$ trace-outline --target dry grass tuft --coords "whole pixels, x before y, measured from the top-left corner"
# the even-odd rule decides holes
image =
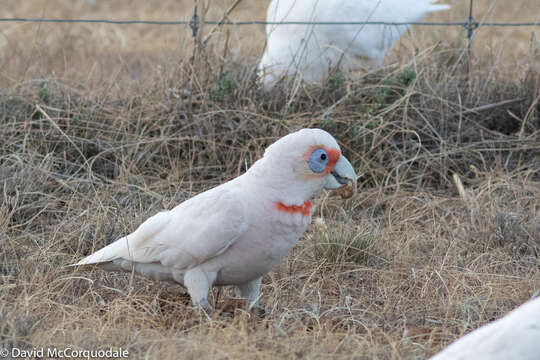
[[[470,74],[459,57],[462,51],[444,43],[395,65],[350,79],[336,73],[322,88],[292,84],[264,95],[256,86],[253,60],[238,58],[236,43],[215,41],[194,55],[191,48],[179,56],[150,54],[144,50],[118,68],[103,65],[116,63],[127,55],[109,54],[99,58],[98,70],[87,72],[88,81],[68,70],[55,77],[50,69],[62,67],[59,55],[43,54],[39,76],[23,62],[30,58],[13,54],[8,65],[18,69],[10,79],[2,69],[5,86],[0,92],[0,171],[0,348],[71,347],[75,349],[128,348],[132,358],[271,358],[316,358],[425,359],[459,336],[501,316],[530,297],[540,286],[540,112],[537,46],[533,40],[526,56],[511,70],[493,57],[473,58]],[[212,295],[218,309],[226,313],[209,319],[191,306],[183,288],[124,274],[84,271],[63,267],[133,230],[148,216],[244,172],[273,140],[298,128],[317,126],[332,132],[361,175],[359,193],[347,202],[327,193],[318,200],[315,222],[284,263],[263,280],[261,304],[268,310],[264,318],[242,311],[229,289]]]

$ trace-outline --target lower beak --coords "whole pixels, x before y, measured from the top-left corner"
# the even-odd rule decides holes
[[[352,182],[353,189],[353,193],[356,192],[357,181],[357,177],[355,172],[353,168],[348,159],[341,155],[339,161],[335,165],[331,173],[326,176],[325,181],[324,188],[329,190],[333,189],[337,189],[348,185]]]

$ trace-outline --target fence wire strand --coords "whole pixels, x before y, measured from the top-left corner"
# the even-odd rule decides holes
[[[235,26],[252,25],[330,25],[380,25],[401,26],[406,25],[429,26],[461,26],[465,27],[469,25],[470,21],[452,22],[390,22],[368,21],[332,22],[289,21],[284,21],[280,22],[276,21],[205,21],[198,24],[213,25],[231,25]],[[124,25],[138,24],[157,25],[190,25],[190,20],[167,21],[139,20],[120,20],[98,19],[65,19],[43,18],[0,18],[0,22],[25,22],[48,23],[94,23]],[[540,22],[524,22],[514,23],[492,22],[480,22],[472,21],[479,27],[532,27],[536,26],[540,27]]]

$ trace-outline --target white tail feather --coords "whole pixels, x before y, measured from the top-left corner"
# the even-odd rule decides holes
[[[171,219],[169,211],[163,211],[151,217],[144,222],[131,234],[119,239],[105,247],[81,260],[77,263],[70,266],[75,266],[104,263],[112,261],[121,258],[128,260],[140,262],[144,263],[148,263],[156,261],[152,253],[147,251],[144,247],[146,242],[150,240],[164,228]]]
[[[128,241],[126,236],[114,242],[74,264],[68,266],[77,266],[84,265],[97,264],[111,261],[120,258],[126,251],[128,247]]]

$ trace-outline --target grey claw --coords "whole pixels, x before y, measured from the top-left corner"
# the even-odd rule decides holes
[[[210,317],[214,310],[212,306],[210,305],[206,299],[204,299],[200,301],[199,305],[205,312]]]

